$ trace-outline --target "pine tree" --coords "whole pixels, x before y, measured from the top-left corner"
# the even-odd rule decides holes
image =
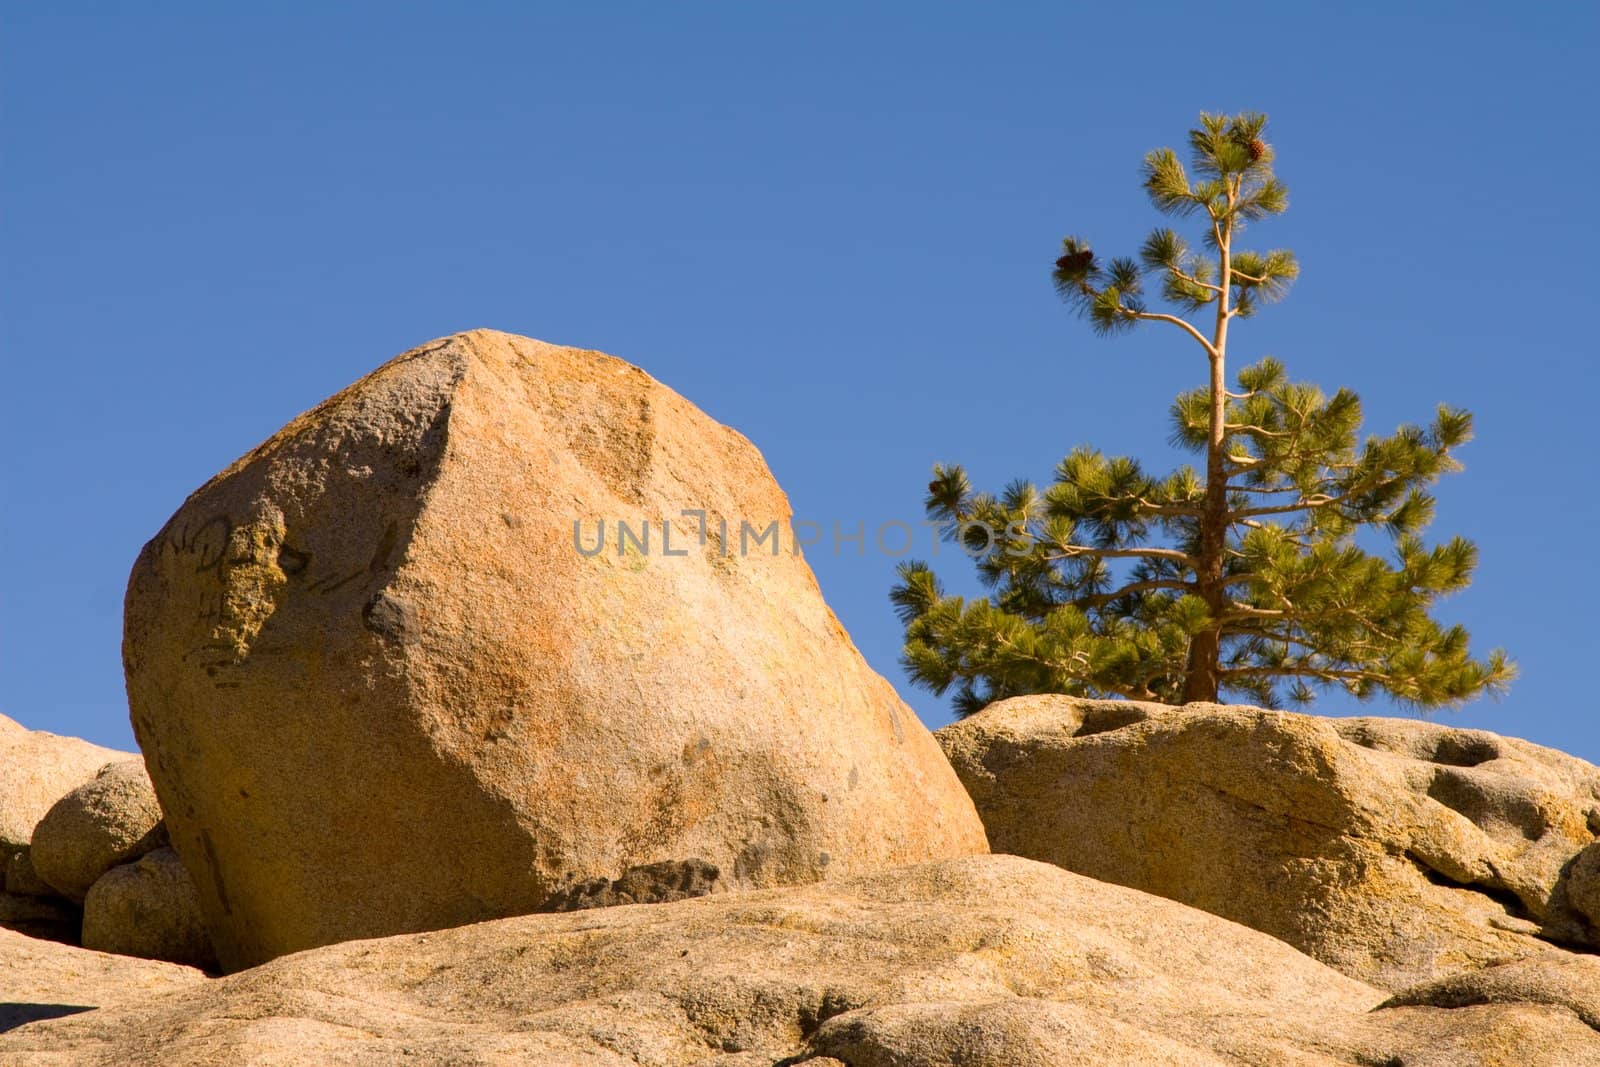
[[[1335,687],[1361,700],[1382,692],[1419,709],[1456,705],[1485,691],[1501,693],[1516,671],[1502,650],[1474,660],[1464,628],[1439,624],[1428,613],[1437,598],[1467,586],[1476,563],[1476,546],[1460,537],[1429,547],[1420,536],[1435,512],[1430,486],[1460,466],[1453,453],[1471,438],[1471,414],[1442,405],[1429,427],[1403,426],[1390,436],[1361,439],[1361,401],[1346,388],[1327,396],[1315,386],[1290,382],[1282,365],[1269,357],[1237,373],[1237,392],[1226,388],[1230,327],[1284,296],[1299,269],[1289,250],[1251,251],[1238,243],[1245,226],[1282,213],[1288,204],[1261,114],[1203,115],[1189,135],[1191,168],[1172,149],[1153,150],[1143,161],[1144,186],[1155,208],[1174,218],[1199,220],[1198,250],[1171,228],[1155,229],[1135,257],[1100,260],[1083,239],[1066,237],[1053,274],[1056,290],[1103,335],[1156,323],[1174,329],[1206,354],[1208,383],[1180,395],[1171,407],[1172,443],[1203,460],[1158,479],[1135,460],[1080,447],[1060,462],[1047,489],[1016,480],[997,494],[975,492],[960,466],[936,466],[926,499],[926,513],[973,556],[989,596],[970,601],[946,594],[927,563],[903,563],[892,598],[907,633],[903,661],[914,682],[941,695],[954,687],[956,710],[964,715],[1009,695],[1050,692],[1182,702],[1217,700],[1224,691],[1267,706],[1310,702],[1320,688]],[[1373,554],[1356,542],[1365,529],[1387,535],[1389,551]],[[1145,293],[1153,278],[1167,310],[1154,310]]]

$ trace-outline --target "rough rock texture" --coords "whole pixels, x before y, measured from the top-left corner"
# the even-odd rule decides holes
[[[630,868],[618,879],[589,879],[555,893],[542,907],[542,911],[570,911],[633,904],[670,902],[709,894],[718,888],[719,868],[702,860],[692,859],[685,861],[667,861]]]
[[[435,342],[401,356],[294,422],[192,495],[137,559],[127,591],[124,652],[133,722],[167,815],[174,846],[195,876],[224,966],[237,967],[313,945],[533,911],[562,886],[658,861],[705,858],[736,888],[796,883],[987,849],[981,825],[937,745],[888,684],[862,661],[783,531],[777,555],[739,530],[789,522],[790,508],[754,446],[636,368],[609,356],[478,330]],[[650,548],[618,550],[619,520],[637,537],[648,519]],[[604,551],[585,557],[576,545],[592,546],[599,522],[608,527]],[[672,521],[669,556],[659,522]]]
[[[250,1063],[340,1065],[416,1063],[770,1067],[777,1062],[836,1067],[1056,1067],[1067,1064],[1396,1064],[1414,1067],[1600,1064],[1600,1037],[1559,997],[1529,985],[1524,998],[1509,984],[1489,1003],[1457,1008],[1398,1006],[1372,1011],[1385,994],[1326,968],[1273,939],[1184,906],[1012,856],[944,861],[843,882],[708,897],[676,903],[513,918],[450,930],[323,947],[170,995],[26,1026],[0,1036],[0,1063],[97,1065]]]
[[[39,877],[32,864],[29,847],[24,846],[13,851],[5,864],[4,879],[4,890],[9,893],[27,896],[54,896],[56,892]]]
[[[1161,705],[1038,696],[1002,701],[938,734],[985,821],[993,847],[1178,900],[1268,932],[1354,977],[1392,990],[1502,958],[1544,952],[1549,942],[1592,943],[1595,929],[1568,902],[1566,869],[1600,829],[1600,769],[1563,753],[1493,734],[1404,719],[1335,719],[1220,705]]]
[[[77,908],[69,902],[58,898],[0,892],[0,927],[34,937],[77,944],[79,938],[81,917]]]
[[[28,845],[35,825],[59,798],[94,775],[106,763],[130,758],[130,754],[98,746],[77,738],[60,736],[42,731],[31,731],[0,714],[0,851]]]
[[[164,846],[144,855],[135,863],[115,866],[93,884],[84,902],[81,939],[84,948],[214,969],[217,961],[204,925],[194,882],[173,849]]]
[[[1553,951],[1544,955],[1501,962],[1476,971],[1459,973],[1409,988],[1385,1001],[1384,1006],[1428,1006],[1455,1008],[1489,1004],[1546,1004],[1566,1009],[1591,1028],[1600,1031],[1600,960],[1593,956]]]
[[[1588,846],[1578,854],[1566,872],[1566,900],[1572,911],[1594,930],[1600,930],[1600,841]]]
[[[60,897],[58,893],[40,879],[33,867],[27,845],[11,850],[4,864],[3,890],[0,894],[0,926],[33,937],[76,944],[80,939],[81,913],[76,905]]]
[[[204,977],[200,971],[171,964],[99,953],[0,929],[0,1065],[72,1064],[72,1055],[24,1053],[13,1047],[7,1032],[28,1023],[126,1003],[134,1011],[146,999],[202,983]],[[149,1063],[163,1062],[157,1057],[143,1060]]]
[[[55,803],[34,828],[30,853],[32,866],[43,881],[65,897],[80,904],[90,888],[109,868],[132,860],[167,842],[162,812],[143,762],[136,758],[106,765],[94,778],[72,790]]]

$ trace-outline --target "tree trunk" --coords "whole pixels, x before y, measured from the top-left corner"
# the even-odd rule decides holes
[[[1198,556],[1197,591],[1214,619],[1219,618],[1225,605],[1226,588],[1223,583],[1227,525],[1226,471],[1224,465],[1224,428],[1226,397],[1223,359],[1215,355],[1210,361],[1210,434],[1208,442],[1206,490],[1200,522],[1200,542]],[[1201,701],[1216,702],[1219,694],[1221,624],[1216,624],[1192,637],[1188,657],[1183,698],[1185,702]]]
[[[1217,702],[1219,689],[1220,632],[1214,628],[1203,631],[1191,638],[1183,698],[1184,703],[1197,702]]]
[[[1220,686],[1221,625],[1219,620],[1226,605],[1226,587],[1223,581],[1228,524],[1227,477],[1225,462],[1226,377],[1225,372],[1227,334],[1231,308],[1231,240],[1234,232],[1231,213],[1238,197],[1238,180],[1230,185],[1228,200],[1229,216],[1214,225],[1219,255],[1218,294],[1215,325],[1210,356],[1210,402],[1205,494],[1199,524],[1198,564],[1196,577],[1197,593],[1206,604],[1213,625],[1192,637],[1187,661],[1183,696],[1184,702],[1217,702]]]

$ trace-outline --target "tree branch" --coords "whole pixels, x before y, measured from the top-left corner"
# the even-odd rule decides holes
[[[1234,601],[1230,601],[1228,609],[1224,614],[1221,621],[1226,621],[1233,618],[1250,618],[1283,619],[1291,617],[1295,612],[1278,609],[1271,609],[1259,608]]]
[[[1261,465],[1265,460],[1247,455],[1233,454],[1228,454],[1223,457],[1227,463],[1233,464],[1235,469],[1228,471],[1229,475],[1240,473]]]
[[[1074,653],[1072,659],[1079,661],[1069,666],[1061,661],[1022,651],[1009,638],[1001,637],[995,643],[1016,658],[1027,660],[1071,678],[1077,678],[1088,681],[1087,673],[1084,669],[1087,665],[1082,652]],[[1128,687],[1094,682],[1092,687],[1105,691],[1117,693],[1131,700],[1157,700],[1158,696],[1146,687],[1134,689]],[[958,676],[970,681],[982,672],[956,672]]]
[[[1296,434],[1286,431],[1270,431],[1252,424],[1225,423],[1224,429],[1230,432],[1253,434],[1259,436],[1277,439],[1291,437]]]
[[[1195,326],[1179,316],[1155,312],[1143,312],[1122,308],[1122,313],[1137,320],[1166,322],[1177,326],[1185,331],[1213,357],[1217,354],[1214,347]]]
[[[1064,559],[1084,555],[1090,555],[1102,558],[1140,558],[1161,559],[1181,563],[1192,568],[1197,565],[1197,561],[1188,554],[1176,549],[1146,548],[1105,549],[1086,546],[1064,545],[1057,542],[1055,546],[1061,550],[1060,554],[1046,556],[1047,560]]]
[[[1218,285],[1202,281],[1175,267],[1167,266],[1166,269],[1175,276],[1198,287],[1220,294],[1222,288]]]
[[[1264,640],[1284,644],[1292,644],[1306,649],[1313,654],[1326,654],[1324,648],[1309,640],[1282,634],[1244,628],[1226,629],[1230,635]],[[1355,642],[1343,647],[1345,651],[1366,655],[1374,655],[1378,650],[1376,646],[1365,642]],[[1342,659],[1350,659],[1347,655]]]
[[[1229,483],[1228,492],[1236,492],[1266,494],[1301,492],[1297,486],[1261,487],[1241,485],[1236,485]]]
[[[1181,504],[1157,504],[1141,496],[1125,496],[1105,497],[1108,501],[1125,502],[1131,502],[1152,516],[1198,516],[1202,510],[1196,506]]]
[[[1373,492],[1405,480],[1402,474],[1393,474],[1387,477],[1365,480],[1336,497],[1325,494],[1315,494],[1292,504],[1245,509],[1235,513],[1239,518],[1278,514],[1316,509],[1344,503],[1363,493]]]
[[[1071,602],[1077,607],[1098,607],[1132,593],[1163,589],[1194,590],[1195,583],[1168,579],[1152,579],[1132,582],[1116,590],[1110,592],[1090,595],[1075,599]]]
[[[1312,677],[1331,681],[1354,680],[1365,680],[1387,685],[1392,680],[1390,676],[1368,671],[1350,669],[1320,668],[1301,665],[1276,667],[1264,666],[1240,667],[1225,667],[1220,670],[1222,674],[1230,676],[1293,676]]]

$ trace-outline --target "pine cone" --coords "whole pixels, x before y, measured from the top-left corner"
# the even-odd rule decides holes
[[[1265,155],[1267,151],[1267,146],[1263,141],[1258,138],[1253,138],[1248,142],[1247,147],[1250,160],[1253,163],[1259,162]]]
[[[1070,277],[1080,276],[1092,270],[1094,265],[1094,254],[1088,249],[1061,256],[1055,261],[1056,268]]]

